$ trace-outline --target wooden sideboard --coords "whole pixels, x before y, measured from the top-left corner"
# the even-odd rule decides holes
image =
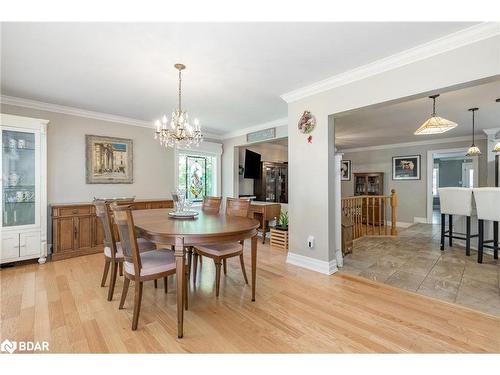
[[[250,207],[249,212],[249,216],[259,220],[260,226],[258,230],[262,232],[263,240],[262,238],[262,243],[265,243],[266,234],[269,230],[269,222],[280,216],[281,208],[281,204],[277,203],[254,201],[252,201]]]
[[[102,226],[95,213],[95,206],[91,203],[74,203],[70,204],[55,204],[51,205],[52,228],[52,260],[59,260],[84,255],[96,253],[103,251],[103,235]],[[173,200],[162,199],[164,200],[136,200],[131,203],[135,210],[166,208],[173,208]],[[118,233],[115,227],[115,235],[118,240]]]

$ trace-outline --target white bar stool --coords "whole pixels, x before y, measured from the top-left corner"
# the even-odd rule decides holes
[[[483,248],[486,247],[494,250],[494,259],[498,259],[498,223],[500,220],[500,188],[488,187],[490,188],[475,188],[473,189],[477,212],[478,220],[479,243],[478,244],[478,263],[482,263],[483,257]],[[484,241],[484,220],[493,221],[493,240]],[[486,244],[493,243],[493,246]]]
[[[473,210],[472,200],[473,192],[471,188],[446,187],[448,188],[439,188],[441,220],[441,241],[440,250],[444,250],[445,237],[449,237],[449,245],[451,248],[453,239],[466,240],[466,255],[470,256],[470,239],[479,235],[471,235],[471,217]],[[459,236],[453,234],[453,215],[466,216],[466,232],[465,237]],[[449,215],[448,226],[448,231],[445,230],[445,221],[446,215]]]

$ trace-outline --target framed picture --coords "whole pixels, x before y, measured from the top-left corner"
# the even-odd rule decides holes
[[[351,160],[342,160],[341,163],[341,181],[350,181],[351,179]]]
[[[129,184],[133,183],[133,141],[129,139],[91,135],[86,135],[86,184]]]
[[[392,158],[392,180],[420,180],[421,176],[421,155],[411,155],[407,156],[397,156]]]

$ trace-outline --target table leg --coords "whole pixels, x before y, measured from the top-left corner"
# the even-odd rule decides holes
[[[257,235],[255,235],[251,240],[251,257],[252,277],[252,301],[255,301],[255,292],[256,276],[257,256]]]
[[[184,264],[185,264],[184,257],[184,241],[182,237],[177,237],[175,245],[176,271],[176,281],[177,291],[176,295],[177,299],[177,306],[178,328],[178,338],[183,338],[183,326],[184,304],[184,298],[185,278],[184,271],[185,273]]]

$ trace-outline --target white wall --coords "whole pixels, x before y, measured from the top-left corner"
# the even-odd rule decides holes
[[[245,160],[245,153],[246,149],[261,154],[261,161],[278,162],[288,162],[288,146],[286,145],[271,143],[267,142],[243,147],[239,147],[239,165],[244,166]],[[251,195],[254,194],[254,179],[245,178],[241,175],[239,175],[239,194]]]
[[[308,257],[310,263],[314,260],[331,263],[335,261],[335,240],[334,235],[335,221],[335,197],[333,193],[333,155],[334,121],[330,115],[392,100],[426,94],[437,89],[447,88],[472,81],[500,75],[500,37],[495,36],[418,61],[374,75],[289,103],[288,108],[289,144],[289,166],[290,176],[289,187],[290,245],[289,256]],[[312,145],[305,142],[304,136],[297,131],[297,123],[304,110],[309,110],[318,118]],[[315,235],[316,245],[314,249],[307,249],[306,240],[309,234]]]
[[[48,168],[48,203],[89,202],[95,197],[134,196],[138,198],[169,198],[174,187],[174,150],[162,148],[153,137],[153,129],[127,125],[75,116],[2,104],[1,109],[2,113],[46,119],[50,121],[47,132]],[[85,175],[86,171],[85,158],[85,134],[109,136],[114,137],[129,138],[133,140],[134,184],[86,184]]]

